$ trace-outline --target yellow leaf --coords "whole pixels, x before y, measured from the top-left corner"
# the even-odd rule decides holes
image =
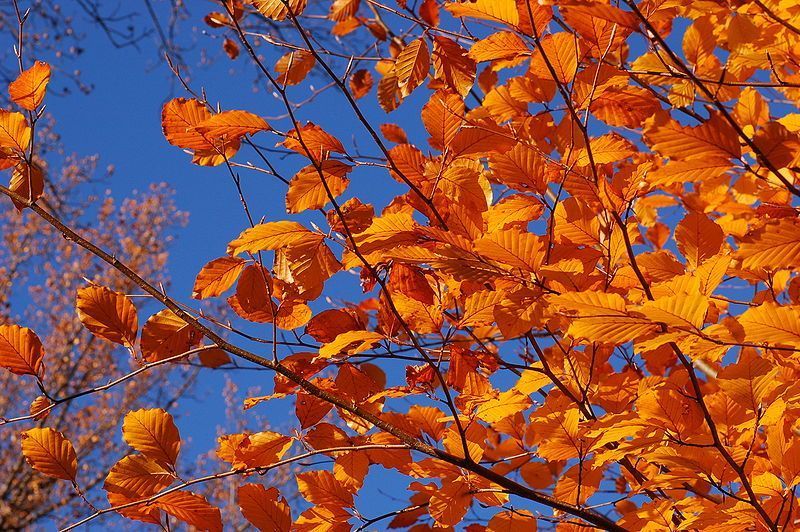
[[[656,331],[657,327],[648,320],[626,316],[611,316],[606,317],[576,318],[571,324],[568,330],[569,335],[577,339],[583,339],[589,342],[599,342],[620,345],[642,337]]]
[[[159,463],[174,467],[181,445],[180,435],[171,415],[161,409],[142,409],[130,412],[124,418],[122,427],[123,439],[133,448],[140,452],[145,456]]]
[[[496,231],[483,237],[475,242],[475,251],[485,258],[511,268],[517,268],[529,272],[535,272],[540,265],[544,257],[544,244],[542,238],[532,233],[513,228]]]
[[[28,110],[35,110],[43,101],[51,75],[51,68],[49,64],[41,61],[36,61],[31,67],[21,73],[9,86],[9,93],[11,98],[15,103]]]
[[[548,298],[554,304],[569,312],[573,312],[582,317],[615,316],[621,316],[626,315],[626,306],[624,298],[620,295],[615,293],[586,290],[582,292],[569,292]]]
[[[62,433],[50,428],[34,428],[21,433],[22,452],[26,460],[34,469],[47,476],[52,478],[68,480],[74,482],[77,474],[77,457],[71,442],[65,438]]]
[[[99,285],[89,285],[78,290],[77,297],[77,314],[84,326],[96,336],[117,344],[130,348],[134,346],[138,332],[138,319],[137,310],[129,298],[124,295]]]

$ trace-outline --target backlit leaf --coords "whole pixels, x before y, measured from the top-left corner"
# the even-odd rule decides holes
[[[50,428],[34,428],[27,431],[22,432],[20,436],[23,454],[26,460],[34,469],[51,478],[75,481],[77,473],[77,458],[76,453],[70,441],[65,438],[62,433]]]
[[[109,341],[130,348],[134,346],[138,332],[138,319],[137,310],[129,298],[124,295],[99,285],[89,285],[78,290],[77,299],[77,308],[78,316],[85,327],[91,331],[94,335]]]
[[[28,328],[15,325],[0,325],[0,366],[17,375],[34,375],[39,376],[44,370],[43,360],[44,352],[41,342],[37,335]]]
[[[122,429],[124,440],[133,448],[152,460],[170,466],[174,466],[181,446],[181,441],[179,433],[170,414],[160,409],[141,409],[129,413],[125,416]]]
[[[25,109],[29,110],[33,110],[42,104],[51,75],[51,69],[50,65],[42,61],[36,61],[31,67],[21,73],[9,86],[9,95],[14,102]]]

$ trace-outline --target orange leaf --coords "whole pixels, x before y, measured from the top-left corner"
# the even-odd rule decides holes
[[[141,342],[142,353],[147,362],[154,362],[178,355],[187,351],[198,345],[203,336],[170,310],[165,309],[150,317],[143,327]]]
[[[693,268],[697,268],[706,259],[716,255],[721,248],[725,237],[722,228],[711,220],[704,214],[696,212],[690,212],[677,226],[675,230],[675,240],[678,248],[687,260],[688,265]]]
[[[446,87],[464,97],[469,93],[475,81],[477,64],[469,55],[467,51],[455,41],[437,34],[433,39],[432,61],[434,69],[434,78]]]
[[[221,532],[223,528],[220,510],[209,503],[205,497],[188,491],[175,491],[157,499],[154,505],[171,515],[200,531]]]
[[[435,490],[430,500],[429,512],[437,524],[445,527],[450,526],[454,526],[460,523],[472,503],[472,497],[469,486],[464,480],[456,479],[457,480],[443,481],[442,489]]]
[[[142,455],[130,455],[121,459],[112,467],[107,476],[103,487],[108,492],[117,493],[134,500],[148,497],[168,487],[176,478],[174,474],[167,470],[157,462]]]
[[[284,0],[248,0],[261,14],[270,19],[278,21],[286,19],[289,14],[287,7],[287,3],[293,15],[298,16],[303,12],[307,4],[307,0],[289,0],[285,3]]]
[[[428,75],[430,64],[430,54],[426,41],[420,38],[413,41],[404,48],[397,57],[396,62],[396,73],[398,86],[403,97],[410,95],[425,79]]]
[[[25,117],[20,113],[0,110],[0,148],[7,148],[12,150],[18,155],[23,155],[27,149],[31,139],[31,130]]]
[[[271,129],[267,122],[260,117],[247,111],[236,110],[224,111],[213,115],[194,126],[196,130],[208,138],[215,139],[223,136],[229,140],[236,139],[246,135],[251,135],[261,131],[266,131]]]
[[[242,232],[238,238],[230,242],[228,246],[228,253],[233,256],[244,252],[249,253],[254,253],[265,250],[274,250],[301,242],[319,239],[321,235],[313,233],[297,222],[284,221],[259,224]]]
[[[49,64],[41,61],[36,61],[30,68],[22,72],[9,86],[9,93],[12,100],[25,109],[30,110],[35,110],[43,101],[50,78],[51,74],[51,69]]]
[[[310,165],[300,170],[290,181],[286,198],[287,212],[292,213],[298,213],[306,210],[323,208],[329,201],[328,190],[334,198],[342,194],[350,182],[346,176],[353,167],[337,160],[326,160],[321,163],[320,171],[315,166]]]
[[[254,467],[266,467],[277,463],[291,447],[293,443],[293,438],[269,431],[263,431],[251,434],[246,433],[226,435],[219,438],[220,446],[216,454],[223,460],[230,463],[235,470]]]
[[[236,257],[224,257],[215,259],[205,265],[197,275],[193,289],[192,297],[196,299],[204,299],[219,296],[230,288],[236,281],[246,264],[246,260]]]
[[[123,439],[132,447],[154,461],[174,467],[181,445],[180,435],[171,415],[161,409],[142,409],[130,412],[125,416],[122,427]]]
[[[259,484],[246,484],[239,487],[238,492],[238,504],[243,515],[254,527],[263,532],[289,532],[292,524],[291,510],[286,501],[275,487],[266,488]]]
[[[311,52],[304,50],[295,50],[281,57],[275,65],[275,72],[279,74],[277,82],[282,85],[296,85],[302,82],[311,71],[316,63],[315,57]]]
[[[353,494],[343,485],[328,471],[311,471],[298,474],[296,476],[299,491],[305,499],[318,506],[340,508],[353,506]]]
[[[131,349],[134,346],[138,331],[138,319],[137,310],[129,298],[124,295],[99,285],[89,285],[78,290],[77,297],[77,310],[78,316],[83,325],[96,336]]]
[[[516,33],[508,32],[498,32],[492,34],[486,38],[476,42],[472,46],[469,52],[469,57],[477,62],[492,61],[500,59],[512,59],[522,55],[530,54],[530,50],[525,42]]]
[[[372,74],[367,69],[361,69],[354,72],[349,81],[349,86],[354,98],[359,99],[363,97],[369,93],[373,86],[374,82]]]
[[[43,194],[44,190],[44,177],[43,173],[39,167],[34,165],[32,166],[24,162],[15,166],[12,175],[9,187],[10,190],[33,202],[37,201]],[[12,199],[16,208],[21,211],[26,207],[26,204],[18,202]]]
[[[44,369],[43,360],[44,351],[40,340],[32,330],[15,325],[0,325],[0,366],[17,375],[41,375]]]
[[[50,428],[34,428],[21,433],[22,452],[26,460],[34,469],[47,476],[52,478],[68,480],[74,482],[77,474],[77,457],[71,442],[65,438],[62,433]]]

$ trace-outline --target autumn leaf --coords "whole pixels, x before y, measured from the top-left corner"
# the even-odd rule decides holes
[[[362,352],[371,348],[383,339],[383,335],[377,332],[358,330],[354,330],[341,333],[331,342],[321,347],[319,352],[319,356],[325,358],[329,358],[337,355],[341,353],[354,354]]]
[[[50,428],[34,428],[21,433],[22,453],[26,460],[34,469],[51,478],[67,480],[74,482],[77,474],[77,458],[76,453],[70,441],[65,438],[62,433]]]
[[[138,321],[137,310],[129,298],[124,295],[99,285],[89,285],[78,290],[77,299],[77,310],[79,318],[85,327],[95,335],[108,341],[122,345],[130,349],[134,346],[138,332]]]
[[[175,491],[158,498],[155,502],[155,506],[198,530],[213,532],[219,532],[223,530],[223,526],[219,509],[211,505],[204,496],[187,491]]]
[[[244,230],[238,238],[230,242],[228,246],[228,253],[233,256],[238,255],[244,252],[253,253],[260,251],[280,249],[300,242],[319,239],[319,235],[313,233],[297,222],[282,221],[263,223]]]
[[[447,482],[443,482],[442,488],[434,492],[430,500],[429,513],[438,524],[442,526],[454,526],[460,523],[472,503],[472,497],[469,486],[463,479],[456,479]]]
[[[157,493],[172,484],[176,477],[156,461],[142,455],[129,455],[118,461],[110,470],[105,480],[103,487],[108,492],[121,494],[130,499],[141,499]]]
[[[44,352],[41,341],[33,331],[27,328],[16,325],[0,325],[0,366],[17,375],[28,375],[41,376],[44,370],[43,358]]]
[[[261,117],[245,111],[234,110],[230,111],[224,111],[213,115],[193,127],[206,138],[215,139],[220,137],[224,137],[229,140],[236,139],[246,135],[251,135],[263,131],[269,130],[270,126]]]
[[[152,460],[170,467],[174,467],[181,444],[180,436],[171,415],[160,409],[142,409],[128,413],[124,418],[122,430],[124,440],[133,448]]]
[[[241,512],[248,521],[260,531],[289,532],[292,522],[290,507],[275,487],[266,488],[259,484],[244,484],[238,488],[238,502]]]
[[[29,201],[36,202],[44,193],[45,180],[42,170],[37,166],[23,163],[15,165],[9,185],[9,189]],[[27,207],[27,203],[22,203],[12,198],[15,207],[20,211]]]
[[[166,309],[155,314],[149,318],[142,329],[141,348],[145,361],[154,362],[178,355],[187,351],[198,345],[202,337],[197,331],[170,310]]]
[[[294,176],[290,182],[286,198],[287,212],[296,213],[306,210],[323,208],[330,200],[328,194],[335,198],[342,194],[349,183],[349,179],[345,176],[353,169],[350,165],[334,160],[325,160],[319,169],[312,165],[305,167]]]
[[[176,98],[166,103],[162,110],[162,128],[164,136],[169,143],[183,149],[192,151],[194,155],[193,162],[202,166],[215,166],[223,163],[237,152],[240,146],[239,141],[235,138],[229,141],[222,139],[215,139],[199,130],[198,126],[212,119],[212,114],[200,101],[193,99]],[[215,122],[211,124],[217,132],[225,129],[224,118],[219,122]],[[257,125],[265,126],[263,120]],[[248,122],[247,127],[255,125]]]
[[[473,2],[464,2],[454,1],[448,2],[445,6],[448,11],[455,17],[469,17],[498,22],[504,23],[510,26],[516,26],[519,22],[520,18],[517,6],[514,0],[476,0]]]
[[[213,260],[206,264],[197,275],[193,289],[192,297],[196,299],[204,299],[219,296],[230,288],[236,281],[244,268],[246,264],[246,260],[236,257],[223,257]]]
[[[411,94],[425,79],[429,73],[430,63],[430,54],[427,43],[424,39],[416,39],[406,46],[397,57],[396,62],[396,73],[398,86],[401,94],[405,97]]]
[[[246,433],[227,435],[220,438],[217,454],[222,460],[231,463],[233,469],[240,469],[252,467],[264,467],[272,465],[281,459],[293,444],[293,439],[271,431],[264,431],[251,434]]]
[[[289,53],[281,57],[275,65],[275,70],[278,75],[277,82],[282,85],[296,85],[302,82],[311,71],[316,63],[316,61],[312,53],[304,50],[297,50]]]
[[[0,110],[0,148],[5,148],[11,150],[18,155],[23,155],[28,148],[31,138],[31,129],[28,124],[27,119],[20,113]]]
[[[9,94],[12,100],[21,107],[28,110],[34,110],[42,104],[51,75],[51,69],[50,65],[42,61],[36,61],[32,66],[21,73],[9,86]]]
[[[297,484],[300,492],[306,500],[316,505],[327,507],[349,507],[353,505],[353,494],[334,477],[329,471],[321,470],[297,474]]]
[[[298,16],[303,12],[307,4],[307,0],[289,0],[285,3],[284,0],[248,0],[264,17],[278,21],[284,20],[289,14],[289,9],[293,15]]]

